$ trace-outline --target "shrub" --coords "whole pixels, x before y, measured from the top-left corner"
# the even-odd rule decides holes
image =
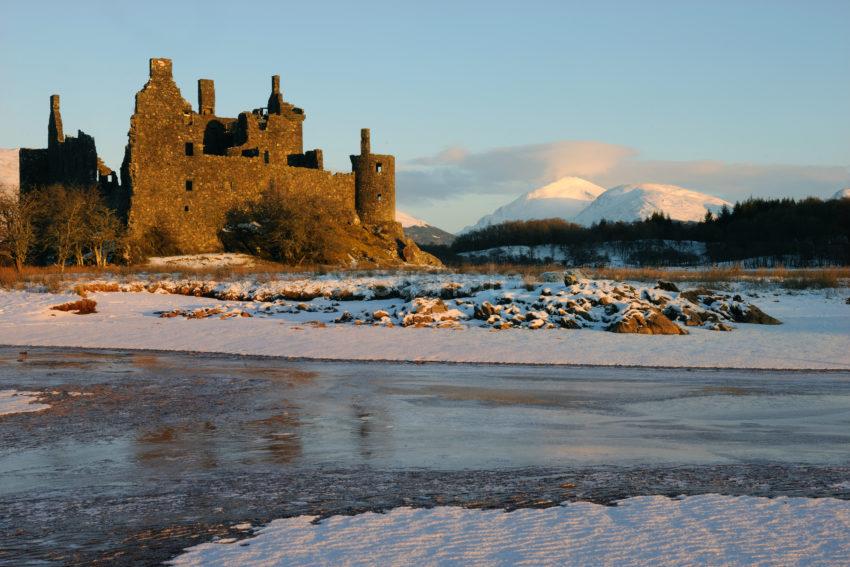
[[[97,313],[96,308],[96,302],[93,300],[85,298],[81,298],[80,300],[66,303],[51,307],[52,310],[67,312],[73,312],[76,314],[81,315]]]

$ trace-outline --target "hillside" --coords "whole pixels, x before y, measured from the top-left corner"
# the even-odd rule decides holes
[[[703,219],[707,211],[718,212],[724,204],[731,208],[731,203],[716,197],[677,186],[649,183],[619,185],[604,192],[575,217],[574,221],[587,227],[602,220],[628,222],[645,219],[657,211],[667,215],[673,220],[688,221],[698,221]]]
[[[554,182],[529,192],[483,217],[476,223],[463,229],[463,233],[514,220],[533,220],[549,218],[560,218],[566,220],[572,220],[595,199],[605,192],[604,188],[586,180],[576,177],[564,177]]]
[[[402,211],[396,210],[396,220],[402,225],[405,236],[411,239],[419,245],[450,245],[456,239],[455,235],[428,223],[427,221],[417,218]]]

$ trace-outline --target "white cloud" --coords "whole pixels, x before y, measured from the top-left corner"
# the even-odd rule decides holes
[[[435,155],[421,158],[400,165],[397,184],[400,202],[419,203],[450,200],[462,195],[516,195],[568,175],[583,177],[603,186],[610,187],[624,183],[653,182],[681,185],[734,201],[750,196],[773,197],[785,196],[800,197],[812,195],[827,197],[850,182],[850,168],[843,166],[820,166],[738,163],[711,161],[662,161],[641,159],[635,148],[592,141],[560,141],[549,143],[500,148],[474,153],[459,147],[449,148]]]

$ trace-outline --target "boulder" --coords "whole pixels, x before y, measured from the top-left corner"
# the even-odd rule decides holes
[[[778,325],[782,322],[768,315],[752,304],[747,304],[733,303],[729,310],[734,322],[773,325]]]
[[[428,298],[416,298],[410,303],[412,304],[411,311],[416,314],[425,315],[438,314],[447,312],[448,308],[442,299]]]
[[[631,313],[619,321],[610,325],[606,330],[617,333],[629,333],[659,335],[685,335],[689,333],[677,325],[668,318],[660,311],[653,308],[645,318],[643,314],[636,312]]]
[[[568,286],[574,285],[578,283],[580,279],[585,279],[585,275],[581,271],[577,270],[566,270],[563,275],[563,280],[565,285]]]
[[[434,256],[421,250],[412,239],[408,238],[401,239],[401,256],[404,262],[422,266],[439,267],[443,267],[442,262]]]
[[[676,284],[672,282],[665,281],[659,280],[655,288],[663,291],[674,292],[678,292],[680,291]]]
[[[487,320],[497,313],[496,307],[492,305],[489,301],[485,301],[480,305],[475,307],[474,314],[475,319],[483,320]]]

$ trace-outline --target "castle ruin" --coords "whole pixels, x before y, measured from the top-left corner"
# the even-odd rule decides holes
[[[303,150],[304,110],[285,101],[280,86],[280,76],[273,76],[267,105],[232,118],[215,115],[215,85],[210,79],[199,79],[197,111],[182,95],[172,76],[172,63],[170,59],[151,58],[148,81],[136,95],[119,183],[115,174],[98,159],[93,138],[79,131],[77,138],[63,136],[58,94],[52,96],[47,149],[21,150],[20,185],[22,191],[55,183],[86,186],[98,184],[107,200],[125,218],[130,238],[145,238],[153,229],[167,233],[184,254],[222,251],[219,235],[229,212],[254,199],[273,184],[286,195],[301,194],[332,205],[345,213],[340,222],[365,225],[400,235],[400,227],[395,221],[395,157],[371,153],[369,129],[361,130],[360,155],[351,155],[352,173],[336,173],[324,170],[322,149]]]

